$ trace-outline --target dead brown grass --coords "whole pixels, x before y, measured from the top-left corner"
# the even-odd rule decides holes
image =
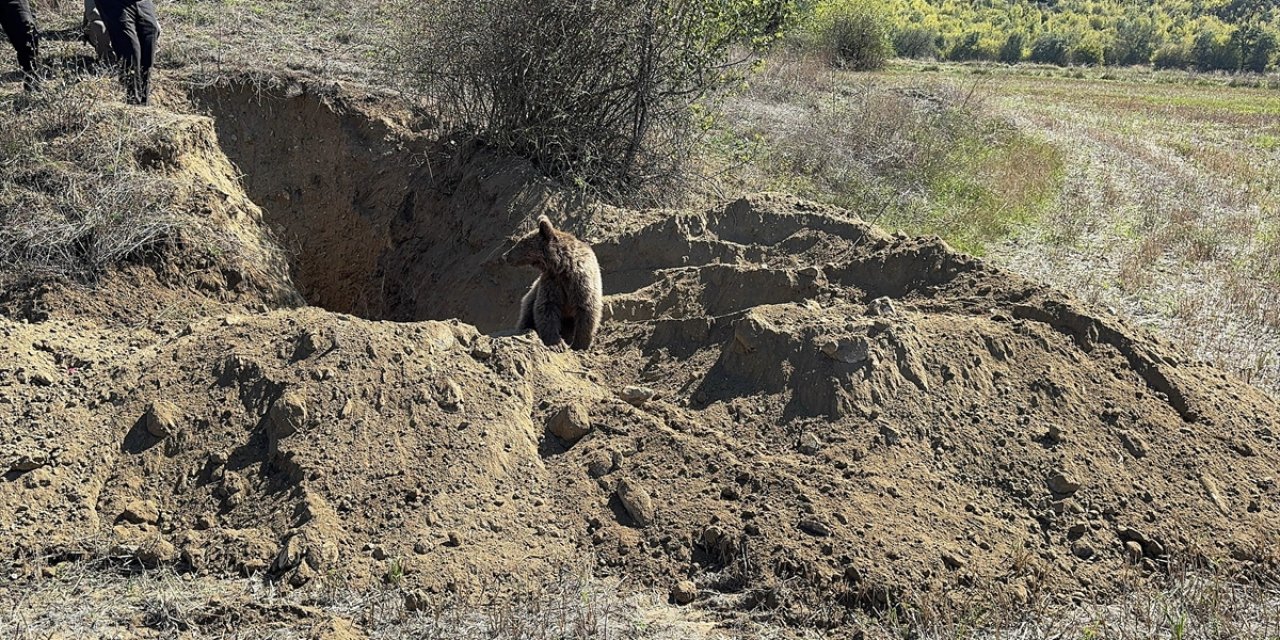
[[[0,102],[0,146],[5,152],[0,163],[0,261],[11,274],[91,276],[116,263],[135,258],[169,239],[190,223],[172,211],[177,187],[161,176],[140,167],[136,157],[139,143],[159,123],[113,106],[106,79],[51,83],[45,91]]]
[[[150,570],[112,562],[108,556],[96,560],[43,564],[37,575],[10,582],[12,588],[0,589],[0,640],[44,640],[51,637],[97,638],[142,636],[223,639],[298,639],[315,637],[318,630],[348,627],[358,629],[371,639],[416,638],[424,640],[476,640],[498,638],[517,640],[577,640],[612,638],[639,640],[670,640],[701,637],[710,626],[681,620],[673,608],[648,597],[623,595],[616,583],[586,578],[581,573],[567,572],[557,581],[532,589],[517,599],[495,600],[483,593],[428,595],[406,592],[392,584],[371,591],[348,588],[339,572],[324,577],[319,587],[295,592],[262,577],[220,578],[179,573],[170,568]]]

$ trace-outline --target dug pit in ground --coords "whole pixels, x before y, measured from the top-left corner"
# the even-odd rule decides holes
[[[698,212],[614,212],[598,219],[594,241],[607,293],[599,344],[586,353],[552,353],[529,337],[491,337],[483,332],[506,326],[528,274],[491,271],[484,256],[520,226],[519,194],[542,186],[492,168],[506,165],[484,150],[453,154],[454,174],[396,161],[438,144],[349,97],[333,103],[286,96],[254,113],[249,95],[223,89],[217,129],[278,236],[294,244],[299,288],[319,307],[258,309],[221,303],[179,319],[161,315],[137,327],[102,321],[91,306],[53,306],[39,323],[0,319],[0,513],[8,513],[0,539],[17,557],[111,555],[212,575],[268,572],[285,588],[320,589],[327,581],[396,587],[413,596],[517,593],[569,566],[613,576],[728,615],[760,610],[805,627],[841,627],[862,613],[905,604],[961,606],[972,599],[1103,597],[1132,576],[1158,576],[1171,559],[1199,559],[1261,578],[1275,569],[1278,528],[1279,409],[1273,400],[1061,295],[953,251],[936,239],[886,235],[845,212],[767,193]],[[156,284],[156,296],[197,298],[198,293]],[[449,297],[428,286],[415,298],[408,285],[449,281]],[[301,128],[268,127],[268,118],[295,118]]]

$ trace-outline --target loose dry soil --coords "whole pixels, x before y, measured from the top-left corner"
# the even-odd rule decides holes
[[[393,103],[289,81],[264,89],[244,83],[202,88],[167,106],[190,115],[156,170],[180,171],[190,161],[230,173],[224,154],[245,173],[190,178],[237,189],[209,189],[210,202],[238,204],[219,221],[247,237],[270,235],[292,253],[292,274],[217,266],[185,273],[164,262],[123,267],[91,288],[55,282],[4,294],[0,330],[0,545],[14,561],[15,584],[38,577],[32,557],[73,563],[104,547],[130,562],[213,575],[268,573],[284,588],[304,590],[336,578],[358,587],[393,581],[418,599],[438,594],[516,591],[577,565],[730,617],[755,611],[804,627],[840,627],[855,613],[895,606],[1105,596],[1136,572],[1157,576],[1171,559],[1197,560],[1257,578],[1275,574],[1280,526],[1280,405],[1253,389],[1055,291],[953,251],[937,239],[885,234],[848,213],[775,193],[745,197],[707,211],[563,211],[563,202],[526,167],[475,144],[429,138]],[[588,353],[558,353],[506,330],[533,275],[498,263],[505,242],[544,209],[595,244],[608,296],[599,346]],[[294,289],[315,306],[290,305]]]

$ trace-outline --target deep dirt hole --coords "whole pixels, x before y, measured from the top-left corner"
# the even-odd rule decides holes
[[[310,305],[375,320],[409,321],[458,319],[490,334],[514,327],[520,298],[536,275],[531,269],[507,266],[500,260],[510,237],[532,227],[532,220],[555,200],[549,187],[528,164],[473,142],[435,139],[395,123],[385,102],[378,99],[328,95],[296,84],[266,89],[252,83],[226,83],[192,91],[192,101],[213,117],[222,149],[244,174],[243,183],[250,198],[263,209],[268,227],[290,255],[293,281]],[[622,294],[608,305],[606,320],[669,323],[657,316],[675,314],[670,323],[705,325],[708,317],[725,316],[724,326],[753,306],[851,294],[865,302],[879,296],[901,297],[914,290],[947,282],[971,266],[934,244],[877,258],[872,251],[887,241],[863,243],[866,224],[836,219],[809,204],[775,202],[786,215],[743,199],[707,213],[689,213],[648,220],[641,214],[594,244],[607,295]],[[676,347],[660,339],[644,343],[643,351]],[[708,337],[690,340],[680,350],[698,349]],[[801,264],[829,265],[821,276]]]
[[[192,101],[213,117],[222,149],[244,174],[243,183],[250,198],[263,209],[271,232],[290,254],[294,282],[310,305],[370,319],[404,321],[457,318],[489,333],[513,325],[521,295],[537,274],[500,263],[506,238],[523,230],[545,196],[528,167],[474,144],[437,140],[408,132],[381,115],[376,102],[343,97],[321,97],[297,84],[275,89],[244,83],[232,83],[192,90]]]

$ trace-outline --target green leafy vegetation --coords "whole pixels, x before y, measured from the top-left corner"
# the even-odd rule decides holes
[[[746,90],[732,97],[725,106],[725,116],[713,123],[710,156],[732,191],[781,190],[845,208],[870,221],[916,234],[936,234],[962,250],[982,255],[991,244],[1005,240],[1021,226],[1037,219],[1056,198],[1063,170],[1060,151],[1048,144],[1025,135],[1009,122],[992,112],[980,91],[956,82],[922,82],[917,79],[888,79],[824,73],[822,59],[778,54],[772,57]]]
[[[1008,62],[1030,61],[1058,65],[1124,65],[1153,64],[1161,68],[1260,73],[1276,68],[1280,30],[1280,8],[1272,0],[1155,0],[1149,3],[1120,0],[1012,0],[975,2],[954,0],[883,0],[853,3],[846,0],[820,0],[805,10],[819,26],[828,23],[828,14],[845,11],[857,4],[861,15],[881,16],[897,57],[934,58],[956,61],[978,60]]]

